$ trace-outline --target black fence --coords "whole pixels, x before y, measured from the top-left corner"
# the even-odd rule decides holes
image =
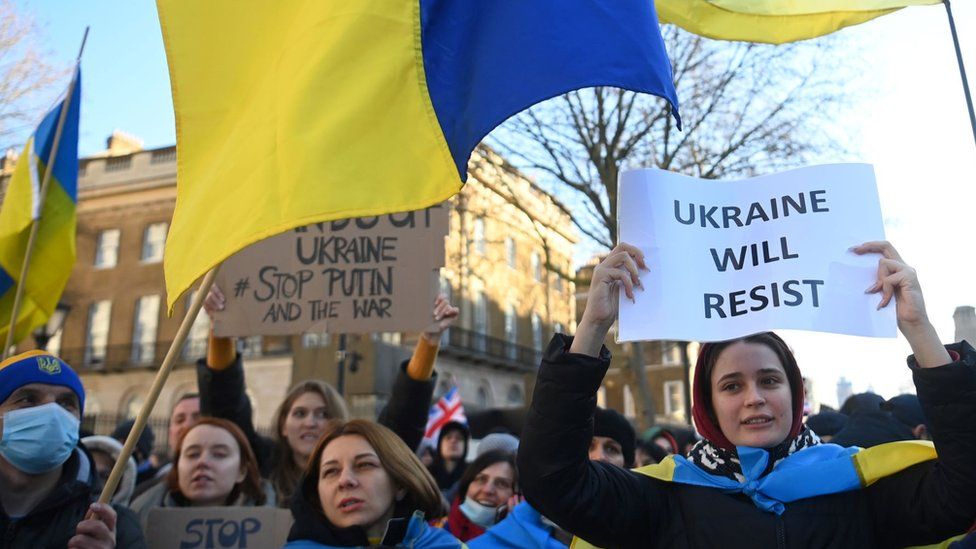
[[[538,367],[542,354],[541,349],[535,349],[516,344],[506,340],[489,336],[485,334],[456,327],[451,327],[448,332],[445,349],[474,358],[481,358],[522,370],[533,370]]]

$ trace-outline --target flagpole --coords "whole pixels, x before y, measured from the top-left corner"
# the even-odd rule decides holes
[[[950,0],[943,0],[947,15],[956,55],[968,109],[969,116],[975,142],[976,140],[976,113],[974,113],[974,107],[963,60],[961,50],[950,4]]]
[[[26,283],[30,262],[32,257],[49,186],[67,114],[70,108],[74,90],[77,83],[78,68],[90,28],[86,27],[76,61],[75,70],[68,88],[67,95],[62,105],[51,148],[45,169],[37,201],[37,217],[33,219],[22,266],[16,287],[15,297],[5,346],[2,355],[3,359],[7,358],[14,343],[17,320]],[[31,161],[29,157],[26,161]]]
[[[166,355],[158,371],[144,403],[128,435],[121,451],[97,501],[104,504],[109,503],[126,468],[129,458],[132,454],[143,430],[173,367],[189,334],[191,328],[214,281],[220,264],[208,272],[203,279],[200,287],[195,293],[190,306]],[[88,519],[92,516],[89,512]]]

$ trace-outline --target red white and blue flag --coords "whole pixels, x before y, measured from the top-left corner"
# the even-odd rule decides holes
[[[431,407],[425,432],[425,439],[436,440],[443,426],[450,422],[454,421],[467,424],[467,420],[465,414],[458,387],[454,385]]]

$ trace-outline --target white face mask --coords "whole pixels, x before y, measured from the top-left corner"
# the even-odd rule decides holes
[[[460,505],[460,509],[467,518],[479,526],[487,528],[495,524],[498,510],[496,507],[487,506],[479,503],[470,498],[466,498],[464,502]]]

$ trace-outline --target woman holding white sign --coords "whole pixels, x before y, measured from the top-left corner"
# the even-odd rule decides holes
[[[439,518],[444,514],[440,492],[435,481],[411,449],[392,431],[374,422],[363,420],[353,420],[346,422],[333,421],[315,448],[292,505],[295,522],[289,534],[287,549],[309,549],[339,547],[414,547],[420,549],[451,549],[463,547],[462,543],[445,531],[427,524],[427,520]]]
[[[823,443],[802,424],[803,388],[800,373],[791,351],[779,337],[769,332],[703,346],[696,365],[693,415],[704,438],[686,457],[672,456],[661,463],[629,471],[590,461],[586,455],[597,391],[611,358],[602,343],[617,317],[619,291],[631,298],[640,288],[640,271],[647,269],[641,252],[631,245],[619,244],[595,270],[586,306],[574,338],[556,335],[543,358],[518,457],[525,498],[544,515],[592,544],[607,547],[899,547],[935,543],[968,530],[976,516],[976,382],[976,352],[967,342],[943,347],[927,317],[916,274],[887,242],[870,242],[852,249],[857,254],[880,253],[878,280],[866,292],[881,294],[879,309],[894,300],[899,328],[915,352],[908,360],[936,445],[917,441],[892,443],[865,450]]]

